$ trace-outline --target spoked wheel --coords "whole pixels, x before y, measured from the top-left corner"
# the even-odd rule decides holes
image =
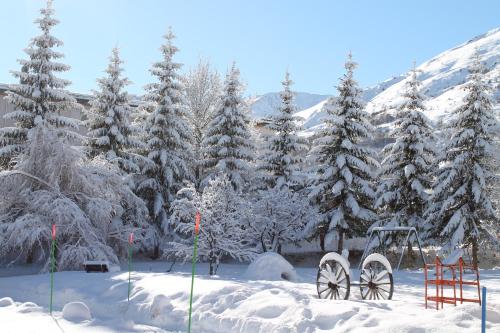
[[[319,269],[317,275],[317,287],[318,297],[321,299],[331,299],[348,300],[350,289],[350,282],[349,275],[338,261],[326,261]]]
[[[363,266],[360,277],[360,290],[362,298],[370,300],[388,300],[392,299],[393,291],[393,279],[392,274],[388,268],[380,261],[371,261]]]

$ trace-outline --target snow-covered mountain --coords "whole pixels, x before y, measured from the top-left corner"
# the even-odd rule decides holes
[[[472,63],[476,50],[487,71],[486,79],[491,82],[495,108],[500,109],[500,95],[499,81],[500,73],[500,28],[497,28],[442,53],[418,66],[423,91],[426,95],[427,116],[434,122],[446,120],[450,112],[461,104],[464,93],[464,85],[467,81],[468,69]],[[406,80],[406,74],[403,73],[364,90],[362,97],[367,103],[366,110],[373,115],[374,125],[384,126],[392,121],[396,109],[400,102]],[[329,96],[305,93],[297,93],[297,101],[298,111],[296,115],[301,117],[305,135],[310,135],[321,125],[324,114],[322,108]],[[253,117],[258,120],[274,114],[279,103],[279,93],[269,93],[256,98],[250,102]]]
[[[417,67],[420,72],[419,78],[422,82],[422,90],[426,96],[427,116],[433,121],[446,121],[450,113],[460,105],[464,96],[464,84],[467,83],[468,69],[472,64],[476,51],[479,55],[480,60],[486,67],[486,79],[492,83],[494,99],[498,105],[500,96],[498,85],[498,80],[500,76],[500,27],[470,40],[465,43],[444,52]],[[375,118],[383,118],[378,123],[385,123],[394,113],[396,108],[401,102],[401,96],[404,91],[406,78],[388,87],[370,100],[367,105],[367,111],[373,114]]]
[[[266,94],[250,98],[249,103],[251,107],[251,114],[252,118],[257,120],[269,118],[270,116],[275,115],[280,104],[280,94],[281,93],[277,92],[266,93]],[[324,95],[301,92],[295,92],[295,102],[298,110],[303,110],[311,107],[315,105],[328,98],[330,96]]]

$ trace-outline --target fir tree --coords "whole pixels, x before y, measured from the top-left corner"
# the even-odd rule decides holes
[[[348,71],[341,79],[338,87],[339,97],[325,105],[327,115],[325,119],[325,126],[313,143],[312,155],[317,166],[317,174],[310,196],[311,201],[318,205],[322,218],[316,221],[311,221],[308,226],[313,235],[319,235],[321,247],[324,251],[324,236],[332,230],[338,234],[338,252],[342,252],[344,235],[351,236],[360,236],[364,234],[369,226],[377,217],[372,208],[375,195],[372,183],[375,177],[374,169],[378,167],[374,152],[369,148],[363,145],[363,140],[370,138],[373,129],[363,108],[363,103],[359,98],[361,91],[353,77],[353,72],[356,66],[350,54],[344,68]]]
[[[267,127],[271,130],[272,134],[266,139],[268,146],[265,151],[260,169],[264,171],[264,178],[269,187],[277,186],[282,187],[294,188],[301,183],[300,170],[300,166],[303,161],[303,155],[307,148],[304,140],[298,136],[297,132],[301,129],[295,124],[293,115],[296,111],[294,100],[294,95],[290,88],[293,83],[287,70],[283,83],[283,90],[280,94],[281,100],[281,104],[278,115],[271,118],[271,122]]]
[[[382,162],[380,174],[381,179],[377,195],[376,207],[384,213],[378,224],[393,227],[404,226],[415,227],[421,232],[424,222],[424,213],[427,206],[429,190],[432,184],[431,169],[435,156],[433,145],[433,130],[424,114],[425,108],[423,103],[424,97],[420,91],[421,82],[417,79],[417,71],[414,67],[406,83],[406,90],[403,96],[405,101],[399,106],[397,117],[391,135],[396,141],[387,145],[383,150],[385,157]],[[411,242],[408,247],[411,252]]]
[[[208,126],[206,137],[203,143],[205,150],[205,158],[204,165],[207,171],[204,183],[222,173],[226,174],[237,191],[243,189],[248,181],[250,168],[249,163],[253,158],[252,150],[253,146],[250,132],[248,126],[249,121],[246,113],[244,101],[241,96],[242,90],[242,86],[239,80],[239,71],[234,64],[226,78],[223,95],[220,108],[216,112],[215,116]]]
[[[138,185],[137,190],[146,201],[152,218],[164,230],[168,229],[167,213],[176,193],[181,187],[184,180],[191,179],[191,172],[188,166],[191,158],[190,131],[186,121],[186,110],[178,71],[182,64],[173,62],[173,57],[178,50],[173,44],[174,35],[170,30],[165,36],[166,42],[161,48],[163,60],[154,64],[151,73],[156,77],[158,81],[147,86],[148,93],[146,97],[148,104],[154,108],[146,121],[146,141],[145,154],[149,160],[143,168],[144,179]]]
[[[71,110],[80,110],[80,107],[72,96],[64,90],[71,82],[57,77],[57,73],[67,71],[70,67],[57,61],[57,59],[63,58],[63,54],[53,49],[63,45],[62,41],[50,34],[52,29],[59,21],[53,18],[54,12],[51,1],[47,1],[47,7],[40,10],[41,15],[35,22],[41,30],[41,34],[33,38],[25,51],[28,56],[27,60],[19,60],[21,70],[12,72],[13,76],[19,80],[19,84],[11,85],[6,98],[8,102],[14,106],[14,111],[5,115],[5,118],[15,121],[14,127],[5,127],[0,129],[0,163],[5,167],[9,166],[12,159],[25,149],[29,130],[41,124],[58,128],[59,135],[71,138],[77,137],[76,133],[70,131],[69,128],[78,129],[80,121],[60,115],[67,113]]]
[[[106,71],[107,76],[97,80],[100,87],[100,91],[94,91],[94,99],[90,102],[91,108],[87,113],[88,119],[86,122],[88,129],[87,151],[90,157],[94,157],[102,154],[109,161],[118,165],[125,173],[139,172],[139,169],[130,151],[140,145],[132,136],[133,130],[130,124],[130,117],[132,110],[129,103],[129,98],[127,92],[123,89],[130,83],[127,78],[122,77],[123,69],[119,66],[124,62],[119,59],[119,52],[117,48],[113,48],[111,59]]]
[[[448,126],[452,134],[439,159],[439,168],[431,199],[431,205],[427,213],[428,235],[448,248],[465,245],[472,246],[473,265],[477,265],[478,246],[481,236],[487,235],[495,228],[490,228],[494,223],[498,223],[491,203],[488,185],[492,182],[494,175],[491,170],[497,163],[493,145],[498,127],[498,122],[492,109],[492,103],[487,93],[488,87],[483,81],[484,69],[477,56],[470,71],[470,80],[465,88],[467,93],[463,101],[463,105],[454,111],[454,117]]]

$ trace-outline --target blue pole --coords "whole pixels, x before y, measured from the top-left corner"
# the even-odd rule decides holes
[[[481,332],[484,333],[486,332],[486,287],[482,287],[482,319]]]

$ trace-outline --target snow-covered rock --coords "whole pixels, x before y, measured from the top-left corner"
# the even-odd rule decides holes
[[[66,304],[63,308],[62,314],[63,318],[69,321],[75,322],[79,322],[92,319],[92,316],[90,310],[86,304],[82,302],[71,302]]]
[[[9,306],[14,304],[14,302],[12,298],[8,297],[5,297],[0,299],[0,307],[4,307]]]
[[[245,274],[245,277],[251,280],[280,280],[297,281],[298,279],[296,272],[292,265],[284,258],[280,255],[274,252],[266,252],[261,254],[249,265]]]

